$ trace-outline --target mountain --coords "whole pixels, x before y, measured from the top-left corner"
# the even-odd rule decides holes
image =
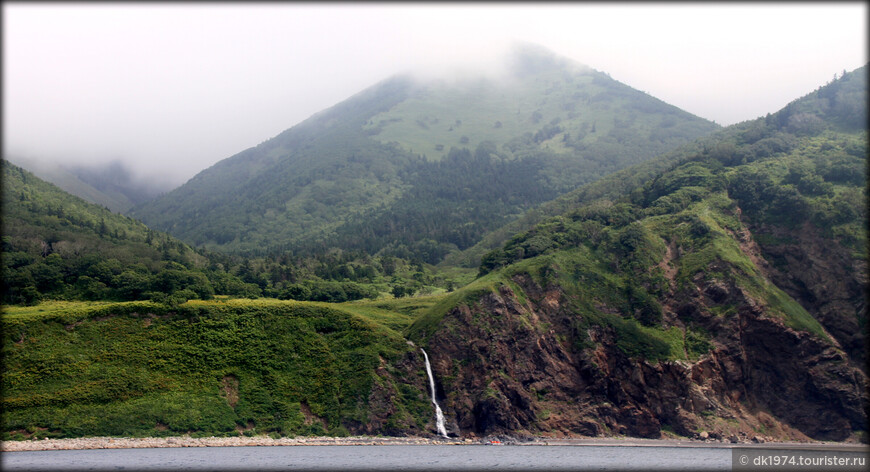
[[[512,53],[505,78],[423,81],[405,75],[388,79],[258,145],[222,161],[162,197],[134,208],[130,214],[191,244],[217,250],[255,255],[282,252],[310,255],[334,247],[438,262],[448,253],[473,246],[487,232],[501,226],[528,209],[611,172],[648,159],[719,128],[715,125],[620,83],[605,74],[558,57],[537,47],[521,46]]]
[[[124,213],[138,203],[141,204],[171,189],[159,183],[151,182],[135,177],[129,169],[120,161],[114,161],[104,165],[96,164],[87,165],[79,164],[51,164],[37,159],[12,156],[7,160],[33,173],[40,178],[56,185],[63,190],[92,203],[103,206],[116,213]]]
[[[461,251],[449,254],[441,263],[445,266],[476,267],[484,254],[503,245],[515,234],[526,231],[544,219],[561,214],[580,203],[603,198],[613,199],[639,185],[691,153],[699,153],[719,143],[734,131],[724,129],[710,134],[643,163],[616,172],[592,184],[583,186],[575,191],[565,193],[528,211],[505,225],[486,234],[474,245]],[[837,125],[853,129],[865,126],[866,112],[860,90],[845,91],[835,86],[820,88],[816,95],[790,104],[780,115],[795,116],[789,125],[792,133],[801,126],[813,128],[823,126],[819,120],[826,120]],[[805,108],[814,109],[815,113],[800,113]],[[825,104],[819,105],[820,100]]]
[[[867,271],[867,66],[836,80],[771,115],[733,126],[665,157],[656,167],[645,164],[582,188],[560,200],[561,213],[547,217],[483,256],[478,279],[430,308],[409,327],[407,336],[427,349],[438,384],[445,416],[452,419],[452,430],[464,434],[555,434],[712,437],[728,439],[867,440],[866,301]]]
[[[214,298],[209,300],[49,302],[34,306],[3,306],[2,439],[97,436],[238,435],[435,435],[435,416],[422,346],[431,360],[436,396],[445,411],[449,432],[467,438],[491,435],[694,437],[729,440],[812,439],[867,440],[866,287],[867,186],[866,68],[846,75],[772,115],[730,127],[676,151],[582,187],[546,207],[541,221],[483,256],[478,279],[447,295],[334,303]],[[89,204],[4,162],[4,284],[12,275],[57,282],[50,294],[65,294],[75,275],[125,281],[127,271],[147,273],[148,290],[173,290],[179,286],[217,287],[228,278],[220,268],[231,256],[199,253],[161,233],[150,234],[138,222]],[[366,267],[339,258],[323,267],[365,277]],[[109,266],[76,263],[92,246]],[[246,258],[244,276],[265,268]],[[394,275],[397,269],[382,259],[380,268]]]

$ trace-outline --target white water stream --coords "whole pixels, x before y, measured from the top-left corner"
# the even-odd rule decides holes
[[[434,378],[431,368],[427,353],[421,347],[421,350],[424,356],[426,370],[429,380],[432,402],[434,404],[436,413],[436,427],[439,434],[446,438],[449,437],[446,430],[444,416],[436,398],[436,394]]]

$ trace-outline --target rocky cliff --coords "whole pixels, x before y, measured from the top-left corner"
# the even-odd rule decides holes
[[[583,317],[574,310],[575,301],[557,285],[541,287],[528,274],[517,274],[506,284],[472,304],[455,306],[443,319],[439,331],[429,339],[429,347],[453,433],[476,436],[496,434],[561,435],[623,435],[656,438],[669,432],[691,437],[750,437],[785,439],[845,440],[866,427],[867,375],[852,364],[837,341],[790,328],[760,301],[735,284],[695,279],[691,287],[669,297],[666,323],[684,333],[687,325],[713,334],[708,351],[694,360],[672,359],[654,361],[632,356],[620,347],[618,328],[593,324],[581,332]],[[708,307],[730,305],[737,309],[726,316],[714,314]]]

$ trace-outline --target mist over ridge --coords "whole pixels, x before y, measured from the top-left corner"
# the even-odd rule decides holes
[[[486,233],[538,204],[622,168],[648,159],[717,129],[717,125],[635,89],[593,69],[557,55],[539,46],[524,44],[512,48],[503,63],[504,79],[441,74],[442,79],[419,80],[407,75],[393,75],[320,112],[269,139],[221,161],[157,200],[133,208],[132,215],[193,245],[221,251],[255,253],[288,251],[297,254],[325,251],[332,247],[370,252],[386,251],[400,257],[418,257],[433,265],[448,254],[472,246]]]
[[[135,173],[180,184],[216,162],[275,135],[393,74],[416,70],[418,75],[454,80],[475,76],[481,71],[493,78],[505,75],[499,58],[514,39],[538,44],[608,74],[626,84],[697,115],[725,125],[763,115],[836,73],[862,65],[866,58],[866,6],[858,4],[806,5],[672,5],[538,4],[445,5],[183,4],[30,5],[15,2],[4,5],[4,154],[34,156],[54,162],[103,163],[121,157]]]

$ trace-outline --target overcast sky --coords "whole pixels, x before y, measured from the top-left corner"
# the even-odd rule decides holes
[[[496,58],[514,40],[533,42],[692,113],[726,126],[773,112],[830,80],[834,74],[860,67],[867,62],[867,2],[827,3],[678,3],[674,4],[608,3],[355,4],[266,3],[262,4],[198,3],[175,5],[164,3],[3,3],[3,154],[70,162],[106,162],[119,158],[139,172],[179,184],[218,161],[268,139],[312,115],[391,75],[411,70],[469,70],[496,67]]]

